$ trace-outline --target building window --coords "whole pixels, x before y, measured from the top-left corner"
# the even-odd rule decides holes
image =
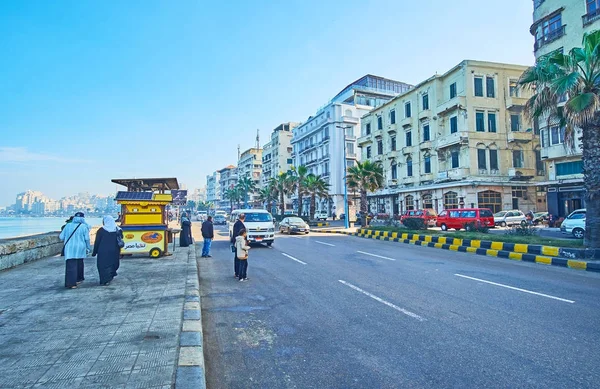
[[[478,97],[482,97],[484,96],[483,91],[483,77],[479,76],[475,76],[474,79],[474,95]]]
[[[535,150],[536,168],[536,175],[540,176],[544,176],[545,174],[545,164],[543,160],[541,158],[541,154],[540,150]]]
[[[428,174],[431,173],[431,157],[429,156],[425,156],[424,159],[424,173]]]
[[[459,151],[457,150],[455,150],[451,152],[451,167],[454,168],[458,168],[459,166]]]
[[[429,108],[429,101],[428,94],[424,94],[422,97],[422,102],[423,110],[428,110]]]
[[[482,111],[477,111],[476,114],[476,131],[480,132],[484,132],[485,130],[485,125],[484,112]]]
[[[412,103],[408,102],[406,103],[405,104],[405,118],[410,118],[411,116],[411,104]]]
[[[496,126],[496,114],[494,113],[488,112],[488,131],[491,132],[495,133],[497,129]]]
[[[487,208],[491,209],[493,213],[500,212],[502,209],[502,198],[501,193],[493,191],[488,190],[488,191],[479,192],[477,195],[478,201],[478,207],[483,208]]]
[[[412,158],[408,157],[410,158],[407,158],[407,175],[408,177],[412,177],[413,173],[413,169]]]
[[[495,171],[499,170],[498,163],[498,155],[497,150],[491,149],[489,150],[490,170]]]
[[[293,159],[292,158],[288,158],[287,160],[287,164],[293,164]]]
[[[455,116],[450,118],[450,133],[456,133],[458,130],[457,117]]]
[[[444,209],[457,209],[458,207],[458,197],[456,192],[451,191],[444,194]]]
[[[550,128],[551,140],[551,145],[554,145],[563,144],[564,142],[565,131],[564,128],[560,128],[557,126],[553,126]]]
[[[546,20],[541,24],[537,27],[536,36],[536,41],[534,47],[535,51],[536,50],[545,45],[561,37],[564,33],[564,27],[562,24],[562,17],[560,13],[551,18]]]
[[[433,208],[433,204],[432,195],[430,194],[426,194],[422,196],[422,201],[423,209],[431,209]]]
[[[478,168],[482,170],[487,170],[486,155],[486,150],[484,149],[478,149],[477,152]]]
[[[520,97],[519,94],[518,81],[513,79],[510,79],[509,82],[509,95],[512,97]]]
[[[384,154],[383,153],[383,142],[380,138],[377,142],[377,149],[378,155]]]
[[[371,158],[371,146],[367,146],[366,151],[366,156],[367,160],[369,158]]]
[[[457,95],[457,87],[456,82],[450,85],[450,99],[455,98]]]
[[[599,10],[600,12],[600,0],[586,0],[586,8],[587,14],[596,14]]]
[[[414,210],[414,197],[411,195],[409,195],[405,197],[406,209],[407,210]]]
[[[575,162],[557,163],[556,166],[556,174],[559,176],[578,174],[583,174],[583,161],[573,161]]]
[[[397,166],[396,162],[392,162],[391,169],[391,178],[394,180],[398,179],[397,178]]]
[[[370,135],[371,133],[371,123],[367,123],[366,126],[365,133],[366,135]]]
[[[390,111],[390,122],[391,124],[395,124],[396,123],[395,110],[391,110],[393,111]]]
[[[392,151],[396,151],[396,137],[394,136],[392,137],[391,138],[391,149]]]
[[[527,188],[524,186],[513,186],[511,187],[512,193],[512,197],[515,198],[522,198],[526,197],[527,193]]]
[[[406,145],[407,147],[412,146],[412,135],[411,131],[407,131],[405,135]]]
[[[549,136],[548,129],[545,129],[540,131],[541,144],[542,148],[548,147],[549,145]]]
[[[383,117],[379,116],[377,118],[378,126],[378,130],[383,129],[383,125],[382,118]]]
[[[494,98],[495,96],[495,91],[494,78],[489,76],[487,76],[486,79],[486,94],[488,98]]]
[[[521,150],[513,150],[512,155],[513,153],[513,167],[516,168],[523,168],[523,163],[524,165],[523,158],[523,151]]]
[[[429,124],[425,124],[423,127],[423,141],[430,141],[430,126]]]
[[[520,115],[516,114],[512,114],[510,115],[511,125],[511,131],[516,132],[516,131],[520,131]]]

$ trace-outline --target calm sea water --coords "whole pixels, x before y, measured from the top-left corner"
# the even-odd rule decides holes
[[[20,236],[31,235],[53,231],[59,231],[62,225],[64,224],[67,217],[59,217],[37,218],[33,217],[29,218],[9,217],[0,217],[0,239],[10,238]],[[86,218],[87,223],[93,226],[98,226],[102,224],[101,218]]]

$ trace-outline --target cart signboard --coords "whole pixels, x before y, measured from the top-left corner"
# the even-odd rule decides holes
[[[171,190],[171,194],[173,199],[172,202],[173,205],[178,205],[182,206],[186,205],[187,201],[187,190]]]

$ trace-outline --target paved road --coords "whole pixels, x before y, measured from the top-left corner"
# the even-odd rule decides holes
[[[259,247],[251,249],[247,283],[239,283],[233,278],[232,255],[225,240],[213,243],[213,259],[201,259],[200,272],[208,388],[268,387],[273,388],[537,388],[593,388],[600,382],[600,351],[597,346],[600,316],[600,275],[527,263],[345,236],[312,234],[308,236],[278,236],[273,248]]]

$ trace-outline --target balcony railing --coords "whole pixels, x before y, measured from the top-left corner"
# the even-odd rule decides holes
[[[562,26],[550,32],[546,35],[537,40],[534,45],[534,51],[536,51],[542,47],[562,37],[565,33],[565,29],[566,25],[562,25]]]
[[[600,19],[600,8],[593,11],[582,16],[583,27],[584,26],[586,26],[590,24],[599,19]]]

